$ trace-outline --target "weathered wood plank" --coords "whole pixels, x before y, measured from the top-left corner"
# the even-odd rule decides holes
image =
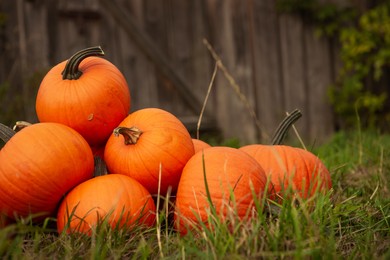
[[[305,139],[309,134],[309,112],[307,84],[305,75],[307,68],[305,52],[306,47],[304,41],[301,41],[304,39],[303,22],[298,17],[289,15],[280,15],[280,36],[282,68],[283,88],[284,102],[286,111],[290,111],[296,108],[301,110],[303,116],[296,124],[299,134]]]
[[[217,106],[215,112],[217,115],[217,121],[219,126],[223,131],[225,138],[239,138],[242,143],[252,143],[259,140],[257,131],[256,124],[247,108],[248,105],[254,108],[254,98],[251,77],[252,69],[249,62],[251,54],[249,46],[248,34],[242,33],[241,29],[247,27],[246,12],[245,5],[241,6],[238,2],[232,1],[217,0],[208,2],[208,7],[211,11],[208,18],[213,26],[210,33],[214,36],[211,43],[219,54],[222,62],[237,83],[240,88],[240,92],[248,99],[243,102],[232,87],[230,83],[222,72],[218,72],[217,76],[215,89]],[[248,102],[248,104],[243,103]]]
[[[262,125],[263,135],[262,142],[268,143],[274,131],[277,127],[280,121],[285,115],[285,108],[283,92],[283,79],[281,59],[281,50],[279,21],[273,1],[252,1],[252,12],[254,27],[253,37],[254,45],[254,58],[255,62],[254,69],[257,76],[254,83],[257,107],[257,114]]]
[[[331,106],[330,106],[327,95],[327,90],[332,81],[332,68],[330,59],[331,55],[329,47],[329,43],[326,39],[322,39],[316,36],[313,28],[309,26],[305,26],[305,37],[306,47],[307,69],[306,73],[308,88],[307,98],[309,105],[309,109],[307,112],[309,123],[309,129],[308,138],[310,143],[322,143],[333,131],[333,125],[329,122],[333,122]]]

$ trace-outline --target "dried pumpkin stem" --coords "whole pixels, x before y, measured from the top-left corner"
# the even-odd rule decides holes
[[[271,144],[274,145],[281,145],[287,133],[290,128],[302,115],[301,111],[297,109],[295,109],[295,110],[288,114],[281,123],[280,123],[273,136]]]
[[[104,56],[104,52],[100,46],[94,46],[96,47],[92,47],[84,49],[74,54],[67,62],[63,71],[62,72],[62,79],[74,80],[78,79],[82,75],[82,71],[79,70],[79,66],[82,61],[88,57],[95,56]]]
[[[9,127],[1,123],[0,124],[0,139],[5,143],[6,143],[15,135],[15,131],[14,131]]]
[[[116,127],[113,132],[115,136],[117,136],[121,135],[124,137],[125,141],[125,145],[136,144],[138,140],[143,132],[139,129],[136,127],[129,127],[131,128],[125,127]]]
[[[32,125],[32,124],[26,121],[17,121],[13,127],[13,130],[16,132],[18,132],[23,129],[31,125]]]
[[[95,164],[94,171],[94,177],[105,175],[107,174],[107,168],[106,164],[103,159],[99,156],[94,156],[94,166]]]

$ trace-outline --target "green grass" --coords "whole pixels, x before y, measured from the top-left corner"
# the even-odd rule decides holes
[[[228,219],[227,223],[223,223],[216,218],[210,217],[212,228],[182,237],[172,230],[167,210],[167,203],[161,203],[163,207],[155,227],[150,229],[112,230],[103,224],[91,237],[77,235],[57,234],[55,227],[55,219],[49,219],[41,225],[33,225],[29,220],[21,220],[0,230],[0,257],[16,259],[31,258],[83,259],[87,258],[100,259],[117,259],[121,258],[138,259],[152,258],[181,259],[217,259],[278,258],[350,259],[390,259],[390,253],[390,158],[390,136],[369,131],[365,132],[338,133],[327,143],[313,150],[324,162],[331,171],[334,190],[325,195],[320,195],[311,200],[298,206],[292,201],[284,201],[282,205],[269,206],[260,202],[256,205],[263,210],[250,221],[240,222],[233,216]]]

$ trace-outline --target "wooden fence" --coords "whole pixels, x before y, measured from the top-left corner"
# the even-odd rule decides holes
[[[304,23],[300,17],[278,13],[275,7],[275,1],[259,0],[166,0],[162,1],[146,0],[74,0],[40,1],[17,0],[0,2],[2,17],[1,22],[0,65],[0,83],[6,91],[2,95],[1,113],[17,115],[13,120],[26,119],[32,121],[36,120],[34,102],[40,80],[48,68],[70,57],[75,52],[88,46],[101,45],[106,54],[105,58],[115,64],[124,74],[130,87],[132,98],[132,111],[146,107],[157,107],[165,109],[178,116],[190,129],[194,130],[204,101],[215,66],[219,65],[200,130],[201,135],[210,129],[219,129],[225,138],[237,138],[243,143],[266,142],[287,111],[299,108],[304,116],[295,124],[306,143],[321,142],[333,132],[334,124],[331,107],[327,98],[327,88],[335,79],[339,62],[334,45],[328,40],[317,37],[312,26]],[[218,63],[205,44],[206,39],[220,59]]]

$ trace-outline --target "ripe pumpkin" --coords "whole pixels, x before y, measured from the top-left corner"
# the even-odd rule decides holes
[[[284,145],[265,145],[255,144],[241,147],[240,150],[249,154],[264,168],[266,175],[270,177],[270,181],[273,188],[271,192],[271,198],[275,198],[277,194],[284,197],[284,192],[291,188],[293,192],[302,198],[307,198],[312,196],[317,190],[324,191],[331,189],[332,185],[329,171],[327,169],[321,160],[313,154],[303,149]]]
[[[57,229],[59,233],[65,231],[68,233],[79,232],[91,235],[93,229],[104,220],[107,221],[112,228],[133,227],[133,225],[144,225],[148,227],[152,226],[155,221],[155,214],[156,208],[149,192],[137,181],[127,176],[118,174],[111,174],[96,177],[80,184],[70,191],[61,203],[57,215]]]
[[[195,152],[196,153],[203,150],[207,148],[209,148],[212,146],[207,143],[199,139],[194,139],[193,137],[192,141],[194,146]]]
[[[73,55],[68,61],[64,61],[53,67],[46,75],[42,81],[39,88],[36,100],[36,110],[38,118],[41,122],[58,122],[69,126],[79,132],[93,148],[103,146],[115,127],[127,116],[130,108],[130,92],[125,78],[115,65],[104,59],[96,56],[101,56],[105,54],[100,47],[93,47],[81,51]]]
[[[208,191],[216,213],[223,219],[228,217],[229,210],[233,208],[235,213],[240,219],[244,219],[247,215],[249,210],[253,209],[254,205],[254,199],[252,194],[256,194],[258,200],[261,196],[266,186],[266,177],[262,168],[251,156],[235,148],[223,147],[211,147],[195,154],[188,162],[184,168],[179,184],[176,196],[175,217],[174,215],[176,228],[183,234],[187,233],[192,224],[198,225],[200,221],[206,223],[211,207],[207,195]],[[231,202],[231,193],[234,194],[235,201]]]
[[[160,169],[161,165],[161,179],[160,194],[165,195],[171,186],[172,192],[176,191],[182,170],[186,163],[194,155],[194,148],[190,134],[180,120],[170,113],[164,110],[156,108],[146,108],[134,112],[121,122],[107,141],[104,153],[104,158],[109,172],[127,175],[137,180],[153,195],[158,193]]]
[[[13,136],[10,139],[0,151],[0,211],[11,218],[18,216],[25,217],[31,214],[40,214],[41,217],[50,216],[55,212],[59,202],[65,194],[72,188],[78,184],[92,177],[94,168],[94,162],[92,152],[88,144],[82,136],[70,127],[56,123],[38,123],[27,127],[18,132]]]

